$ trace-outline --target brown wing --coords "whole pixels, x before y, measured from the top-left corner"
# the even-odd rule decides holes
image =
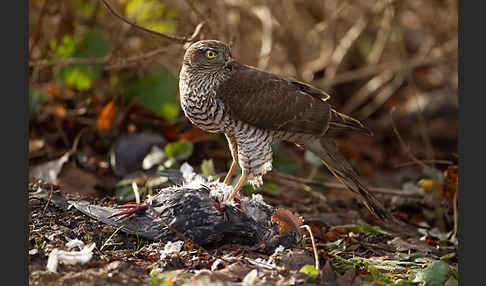
[[[331,106],[324,101],[330,97],[322,91],[309,85],[250,67],[234,63],[231,77],[221,84],[216,93],[216,97],[223,102],[225,107],[235,118],[262,129],[276,130],[300,133],[321,135],[327,130],[331,113]]]

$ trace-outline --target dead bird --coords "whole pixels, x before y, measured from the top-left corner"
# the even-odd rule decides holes
[[[198,245],[206,247],[215,247],[226,244],[235,244],[250,245],[252,250],[256,250],[266,253],[271,253],[280,245],[288,248],[296,244],[299,238],[298,226],[290,229],[279,227],[279,221],[272,222],[272,216],[277,210],[265,203],[261,195],[254,194],[250,197],[243,197],[230,203],[224,201],[224,195],[231,193],[231,187],[218,182],[207,182],[200,178],[188,178],[186,173],[185,184],[181,186],[173,186],[159,189],[157,195],[150,199],[145,204],[135,205],[126,212],[120,212],[118,208],[113,208],[95,205],[85,201],[69,201],[73,206],[85,214],[104,223],[117,227],[124,225],[122,231],[131,234],[137,234],[148,239],[168,241],[181,240],[189,240]],[[128,213],[129,217],[122,217]],[[192,180],[190,184],[186,182]]]

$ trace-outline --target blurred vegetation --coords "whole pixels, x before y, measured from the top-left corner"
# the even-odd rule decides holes
[[[200,22],[206,23],[196,39],[218,39],[231,43],[234,57],[240,62],[308,82],[330,93],[335,108],[361,120],[375,133],[373,137],[351,134],[338,138],[338,144],[362,175],[375,185],[398,188],[407,183],[431,178],[424,169],[432,168],[439,174],[457,163],[457,1],[346,1],[250,0],[202,1],[113,0],[107,1],[118,13],[144,27],[172,36],[188,38]],[[190,154],[183,154],[191,163],[199,167],[204,159],[213,158],[216,173],[223,174],[232,160],[223,135],[206,134],[191,125],[181,111],[178,98],[178,73],[186,44],[143,32],[119,20],[106,9],[101,1],[89,0],[51,1],[30,0],[30,70],[30,141],[42,142],[41,147],[30,151],[31,165],[55,158],[71,147],[80,130],[87,128],[95,133],[81,139],[81,146],[102,157],[120,134],[149,131],[161,134],[169,141],[185,141],[173,146],[185,146],[185,142],[191,143]],[[325,181],[332,178],[310,153],[284,143],[273,145],[275,169],[283,173]]]

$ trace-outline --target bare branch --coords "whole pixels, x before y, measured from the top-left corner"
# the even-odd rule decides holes
[[[36,28],[33,39],[31,43],[30,49],[29,52],[29,59],[31,59],[34,48],[39,40],[40,38],[41,33],[42,21],[44,17],[47,5],[48,5],[49,0],[45,0],[42,6],[40,11],[38,20],[36,24]]]
[[[340,41],[338,47],[334,51],[331,57],[331,61],[325,72],[324,78],[328,81],[333,80],[336,74],[338,67],[347,53],[348,51],[364,30],[368,24],[368,20],[362,15],[356,22],[347,32],[344,36]]]
[[[362,104],[376,91],[382,87],[392,79],[394,75],[394,73],[388,70],[386,70],[381,73],[377,75],[372,78],[365,84],[347,101],[341,111],[346,114],[351,114]]]
[[[394,72],[401,71],[408,71],[415,68],[429,65],[438,64],[444,62],[456,60],[458,58],[455,56],[448,57],[442,53],[441,55],[427,58],[415,58],[408,61],[404,61],[400,60],[374,65],[370,65],[362,68],[341,73],[335,76],[333,80],[327,80],[324,78],[314,82],[312,84],[319,85],[324,88],[327,88],[344,83],[369,77],[387,70]]]
[[[269,8],[265,6],[258,6],[252,8],[252,12],[259,18],[262,23],[262,43],[258,63],[258,67],[262,69],[266,69],[270,58],[270,54],[272,49],[272,16]]]
[[[106,64],[110,63],[110,65],[104,68],[107,69],[121,68],[129,65],[155,56],[165,52],[168,50],[168,47],[164,47],[162,48],[156,49],[143,54],[126,58],[111,59],[111,55],[107,55],[103,57],[93,58],[66,58],[54,60],[40,60],[28,63],[30,67],[38,67],[59,66],[63,66],[71,64],[90,64],[94,65],[99,64]]]
[[[405,143],[400,134],[393,119],[393,115],[392,114],[394,110],[394,107],[390,112],[390,118],[394,133],[395,133],[402,147],[407,153],[412,160],[413,161],[419,165],[424,168],[429,168],[429,166],[427,165],[422,161],[417,158],[411,151],[409,146]]]
[[[202,22],[197,25],[193,33],[189,38],[185,37],[176,36],[172,36],[146,28],[131,21],[121,15],[117,12],[108,4],[106,0],[101,0],[106,8],[116,17],[120,19],[122,21],[145,32],[165,38],[169,40],[177,41],[183,43],[190,42],[194,42],[201,30],[205,23],[205,21]]]

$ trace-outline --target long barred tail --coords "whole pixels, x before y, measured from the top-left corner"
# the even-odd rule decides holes
[[[327,167],[342,183],[348,187],[348,189],[358,194],[361,200],[370,212],[378,218],[386,222],[395,222],[395,219],[374,196],[361,181],[358,175],[339,150],[336,145],[333,138],[321,138],[311,142],[304,143],[305,147],[311,151],[322,160],[322,161]]]

